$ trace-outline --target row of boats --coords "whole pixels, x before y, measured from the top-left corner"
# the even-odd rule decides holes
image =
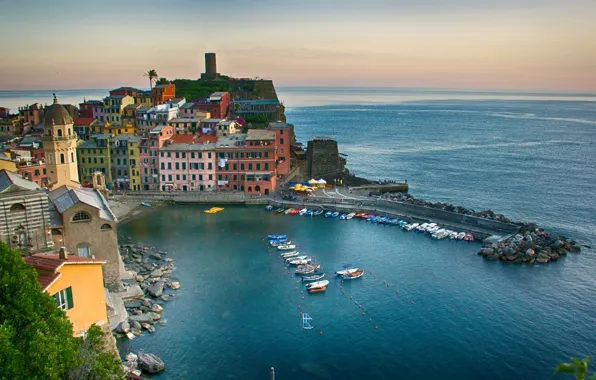
[[[286,264],[297,267],[295,271],[295,275],[300,275],[307,291],[309,294],[325,292],[330,281],[324,279],[326,273],[322,271],[320,263],[315,263],[306,255],[302,255],[297,249],[297,245],[288,239],[286,235],[268,235],[268,241],[270,246],[275,247],[279,252],[280,256]],[[363,276],[365,270],[358,268],[350,268],[346,266],[334,275],[342,279],[356,279]]]
[[[432,238],[440,240],[445,239],[469,241],[474,241],[473,234],[466,232],[460,232],[444,228],[435,223],[411,223],[407,220],[398,218],[364,213],[341,213],[338,211],[325,211],[321,209],[317,210],[302,208],[289,208],[287,209],[279,208],[274,211],[278,213],[283,213],[287,215],[310,216],[315,216],[324,215],[324,217],[342,220],[349,220],[356,219],[365,220],[374,224],[389,225],[396,225],[407,231],[412,231],[429,234]],[[265,208],[270,211],[273,211],[273,206],[269,205]]]

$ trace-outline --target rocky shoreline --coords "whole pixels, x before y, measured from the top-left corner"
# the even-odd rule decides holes
[[[385,194],[380,198],[399,201],[446,211],[513,224],[520,227],[517,233],[496,243],[486,243],[477,254],[489,260],[498,260],[509,263],[545,264],[557,260],[568,253],[577,253],[581,252],[581,247],[574,241],[553,233],[544,231],[534,223],[515,221],[491,210],[478,211],[449,203],[431,202],[416,198],[409,194],[398,193],[394,194]]]
[[[180,283],[172,278],[173,273],[176,269],[172,258],[166,257],[169,253],[152,246],[144,245],[140,243],[132,243],[129,237],[128,242],[120,245],[120,253],[124,264],[127,270],[132,271],[138,284],[144,293],[144,297],[126,301],[124,304],[129,316],[128,320],[120,323],[116,329],[115,335],[117,339],[133,339],[147,332],[151,334],[156,332],[156,328],[166,326],[167,321],[163,316],[164,304],[176,297],[176,292],[180,287]],[[138,372],[137,366],[147,373],[157,373],[164,369],[163,363],[157,356],[140,352],[137,356],[131,352],[126,356],[126,360],[123,364],[125,371],[134,373]]]

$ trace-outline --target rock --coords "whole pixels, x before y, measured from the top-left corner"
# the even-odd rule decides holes
[[[132,328],[139,330],[142,328],[141,324],[137,321],[131,321]]]
[[[165,365],[161,359],[155,355],[149,353],[139,352],[138,356],[139,358],[139,367],[144,371],[151,374],[158,373],[165,369]]]
[[[128,318],[134,323],[134,321],[138,322],[142,325],[144,323],[153,324],[154,322],[149,313],[142,313],[144,314],[134,315]]]
[[[148,313],[150,310],[150,308],[146,306],[144,306],[144,305],[140,307],[140,310],[144,313]]]
[[[126,356],[125,360],[130,362],[134,362],[138,361],[138,356],[135,354],[131,352]]]
[[[529,242],[533,242],[532,236],[529,234],[528,233],[525,237],[525,240]]]
[[[533,256],[535,253],[535,251],[531,249],[529,249],[524,253],[529,256]]]
[[[167,262],[171,262],[174,260],[171,258],[166,258],[165,261]]]
[[[160,254],[156,253],[150,253],[149,256],[153,259],[159,261],[163,258],[162,257]]]
[[[575,253],[579,253],[581,251],[581,247],[578,245],[571,245],[569,249],[569,252]]]
[[[160,313],[164,310],[163,309],[159,304],[153,304],[151,308],[151,311],[155,313]]]
[[[142,311],[138,309],[134,309],[133,311],[132,309],[132,314],[134,315],[138,315],[142,314]]]
[[[124,305],[127,308],[138,308],[142,305],[142,301],[137,299],[133,299],[135,300],[130,300],[125,302]]]
[[[162,270],[158,269],[156,269],[151,272],[151,277],[154,278],[159,278],[163,276],[163,274]]]
[[[124,334],[128,333],[130,330],[130,326],[128,322],[126,321],[122,321],[124,322],[120,322],[116,328],[116,331]]]
[[[136,336],[140,336],[142,335],[142,331],[140,329],[136,330],[138,329],[131,329],[130,333],[129,334],[131,333],[135,335]]]
[[[143,329],[148,330],[151,325],[147,323],[142,323],[141,325]]]
[[[160,297],[163,293],[164,286],[164,282],[160,281],[152,285],[147,288],[148,293],[154,297]]]
[[[180,284],[179,282],[175,281],[171,283],[169,284],[171,285],[169,285],[171,289],[175,290],[179,289],[181,285]]]
[[[132,332],[128,332],[126,335],[129,340],[135,339],[134,338],[138,335],[134,334],[134,332],[133,330]]]
[[[137,282],[141,283],[142,282],[145,280],[144,276],[139,275],[138,274],[135,278]]]
[[[157,313],[153,312],[148,312],[150,313],[146,313],[153,319],[151,320],[156,321],[161,319],[161,315]]]
[[[153,332],[154,334],[156,330],[154,326],[150,325],[148,329],[147,330],[148,332],[152,334]]]

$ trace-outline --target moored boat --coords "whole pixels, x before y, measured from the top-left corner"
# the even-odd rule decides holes
[[[306,274],[310,274],[314,272],[315,271],[315,267],[307,264],[307,265],[304,266],[300,266],[296,269],[295,274],[299,275]]]
[[[308,289],[318,288],[327,286],[329,283],[329,281],[327,280],[321,280],[323,281],[318,281],[310,283],[304,286]]]
[[[347,268],[349,269],[344,269],[336,272],[336,275],[339,276],[343,276],[343,275],[355,272],[359,270],[359,268]]]
[[[327,217],[331,217],[333,213],[331,211],[327,211],[324,216],[327,218]]]
[[[306,214],[308,210],[305,208],[301,209],[298,213],[298,215],[302,216]]]
[[[321,288],[316,288],[308,289],[308,293],[310,294],[317,293],[325,292],[326,291],[326,287],[319,287]]]
[[[284,213],[287,214],[291,214],[291,212],[295,209],[291,208],[289,208],[285,210]]]
[[[347,220],[350,220],[355,217],[356,214],[352,212],[353,213],[349,213],[346,217]]]
[[[311,261],[308,259],[297,259],[289,262],[289,264],[295,266],[300,265],[304,265],[309,263]]]
[[[281,235],[269,235],[267,236],[268,240],[273,240],[286,239],[287,237],[287,235],[283,235],[279,234]]]
[[[148,202],[141,202],[140,204],[143,206],[148,207],[152,207],[152,205]]]
[[[333,212],[331,216],[334,218],[337,218],[338,217],[340,213],[338,211],[334,211],[336,212]]]
[[[299,260],[303,260],[308,258],[308,256],[304,255],[300,256],[296,255],[287,257],[286,260],[287,261]]]
[[[270,243],[271,246],[276,246],[292,244],[292,241],[290,241],[286,239],[281,239],[279,240],[271,240]]]
[[[273,210],[273,206],[271,205],[269,205],[264,208],[268,211],[269,211]]]
[[[363,269],[359,269],[353,272],[347,273],[343,275],[342,276],[343,279],[354,279],[362,277],[364,273],[364,271]]]
[[[347,214],[343,213],[345,214],[341,214],[339,217],[340,220],[346,220],[347,218]]]
[[[279,250],[292,250],[296,248],[296,245],[294,244],[285,244],[287,245],[283,245],[277,246],[278,251]]]
[[[282,258],[286,260],[290,258],[292,258],[300,255],[300,252],[296,251],[290,251],[292,252],[285,253],[281,255]]]
[[[302,281],[304,282],[313,281],[318,281],[324,278],[326,274],[327,273],[322,273],[324,274],[318,275],[306,276],[302,277]]]
[[[281,207],[277,209],[274,211],[277,213],[283,213],[285,211],[283,207],[282,209]]]
[[[317,216],[322,214],[325,212],[322,210],[317,210],[313,212],[313,216]]]
[[[313,216],[314,213],[313,210],[309,209],[304,215],[305,216]]]

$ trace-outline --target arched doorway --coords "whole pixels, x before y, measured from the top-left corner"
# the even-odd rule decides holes
[[[269,189],[265,189],[264,192],[265,195],[268,195],[269,193]]]
[[[252,186],[249,186],[247,190],[249,193],[252,192]]]
[[[260,192],[261,190],[260,186],[258,185],[256,186],[255,187],[255,192]]]

